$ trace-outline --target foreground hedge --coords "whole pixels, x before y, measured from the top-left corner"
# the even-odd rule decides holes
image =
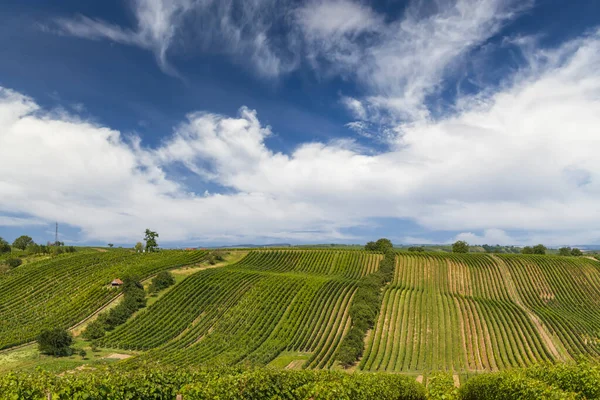
[[[529,368],[482,375],[470,379],[460,390],[460,398],[464,400],[496,400],[529,399],[533,400],[542,399],[600,399],[600,368],[598,364],[583,362],[576,364],[541,364]]]
[[[48,392],[52,393],[52,399],[92,400],[175,399],[177,394],[182,394],[184,400],[212,399],[377,399],[419,400],[426,398],[425,389],[413,379],[398,375],[378,374],[351,374],[322,371],[298,371],[261,369],[245,371],[235,370],[210,371],[206,370],[180,370],[160,367],[129,370],[113,370],[107,369],[55,376],[45,373],[25,374],[13,373],[0,377],[0,399],[38,400],[45,399]]]

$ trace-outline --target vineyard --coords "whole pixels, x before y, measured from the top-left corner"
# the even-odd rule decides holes
[[[143,278],[169,268],[199,262],[206,256],[207,252],[164,251],[148,254],[137,254],[124,250],[115,250],[108,252],[86,251],[72,255],[63,255],[50,259],[25,264],[9,272],[0,275],[0,349],[32,341],[43,328],[52,327],[69,327],[84,319],[116,296],[119,292],[108,287],[114,278],[130,275]]]
[[[254,251],[238,263],[222,268],[201,271],[189,277],[165,295],[162,299],[104,338],[100,344],[108,347],[150,351],[139,359],[156,359],[169,364],[194,364],[231,365],[240,363],[250,365],[266,365],[284,351],[311,354],[303,366],[311,368],[329,368],[335,363],[334,355],[345,332],[349,329],[350,321],[348,309],[359,278],[376,271],[382,255],[360,251],[298,250],[277,250],[273,251]]]
[[[378,321],[369,338],[366,352],[359,366],[364,370],[397,372],[420,371],[435,369],[460,371],[495,370],[524,366],[543,361],[576,359],[582,356],[598,357],[600,350],[600,263],[584,258],[544,256],[456,254],[430,253],[416,255],[403,253],[398,256],[394,281],[384,290],[382,307]]]

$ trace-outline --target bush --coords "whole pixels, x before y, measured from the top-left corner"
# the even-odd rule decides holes
[[[11,252],[11,247],[9,243],[2,238],[0,236],[0,254],[7,253]]]
[[[546,254],[546,252],[547,248],[542,244],[539,244],[533,247],[533,254],[537,254],[541,255]]]
[[[389,239],[385,238],[381,238],[374,242],[368,242],[365,246],[365,250],[372,251],[376,251],[385,252],[393,249],[393,245],[391,241]]]
[[[563,247],[559,249],[559,253],[557,253],[561,256],[570,256],[572,251],[573,250],[569,247]]]
[[[53,329],[45,329],[37,338],[39,350],[42,354],[50,355],[59,357],[62,356],[69,356],[74,352],[70,347],[73,341],[72,335],[67,330],[60,328],[55,328]]]
[[[10,258],[6,260],[6,264],[11,268],[15,268],[21,265],[22,264],[22,260],[19,258]]]
[[[175,284],[175,280],[172,274],[168,271],[164,271],[157,274],[152,280],[149,290],[150,293],[156,293],[161,291]]]
[[[104,337],[105,333],[106,327],[100,320],[96,320],[89,323],[86,328],[82,335],[83,339],[92,340],[98,339]]]
[[[427,382],[428,399],[433,400],[454,400],[458,399],[458,389],[454,385],[454,381],[451,373],[440,372],[436,372],[428,377]]]

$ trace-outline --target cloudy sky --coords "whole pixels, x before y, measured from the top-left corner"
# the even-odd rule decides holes
[[[361,243],[384,235],[397,243],[447,243],[460,238],[474,244],[600,244],[600,2],[589,0],[375,0],[189,0],[61,1],[7,0],[0,5],[0,236],[11,241],[25,232],[41,243],[53,239],[54,221],[58,221],[63,241],[74,244],[130,244],[140,239],[145,228],[157,230],[164,246],[252,243]]]

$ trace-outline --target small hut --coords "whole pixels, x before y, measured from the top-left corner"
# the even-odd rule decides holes
[[[119,286],[123,285],[123,281],[117,278],[118,279],[114,279],[111,283],[111,286],[114,287],[121,287]]]

